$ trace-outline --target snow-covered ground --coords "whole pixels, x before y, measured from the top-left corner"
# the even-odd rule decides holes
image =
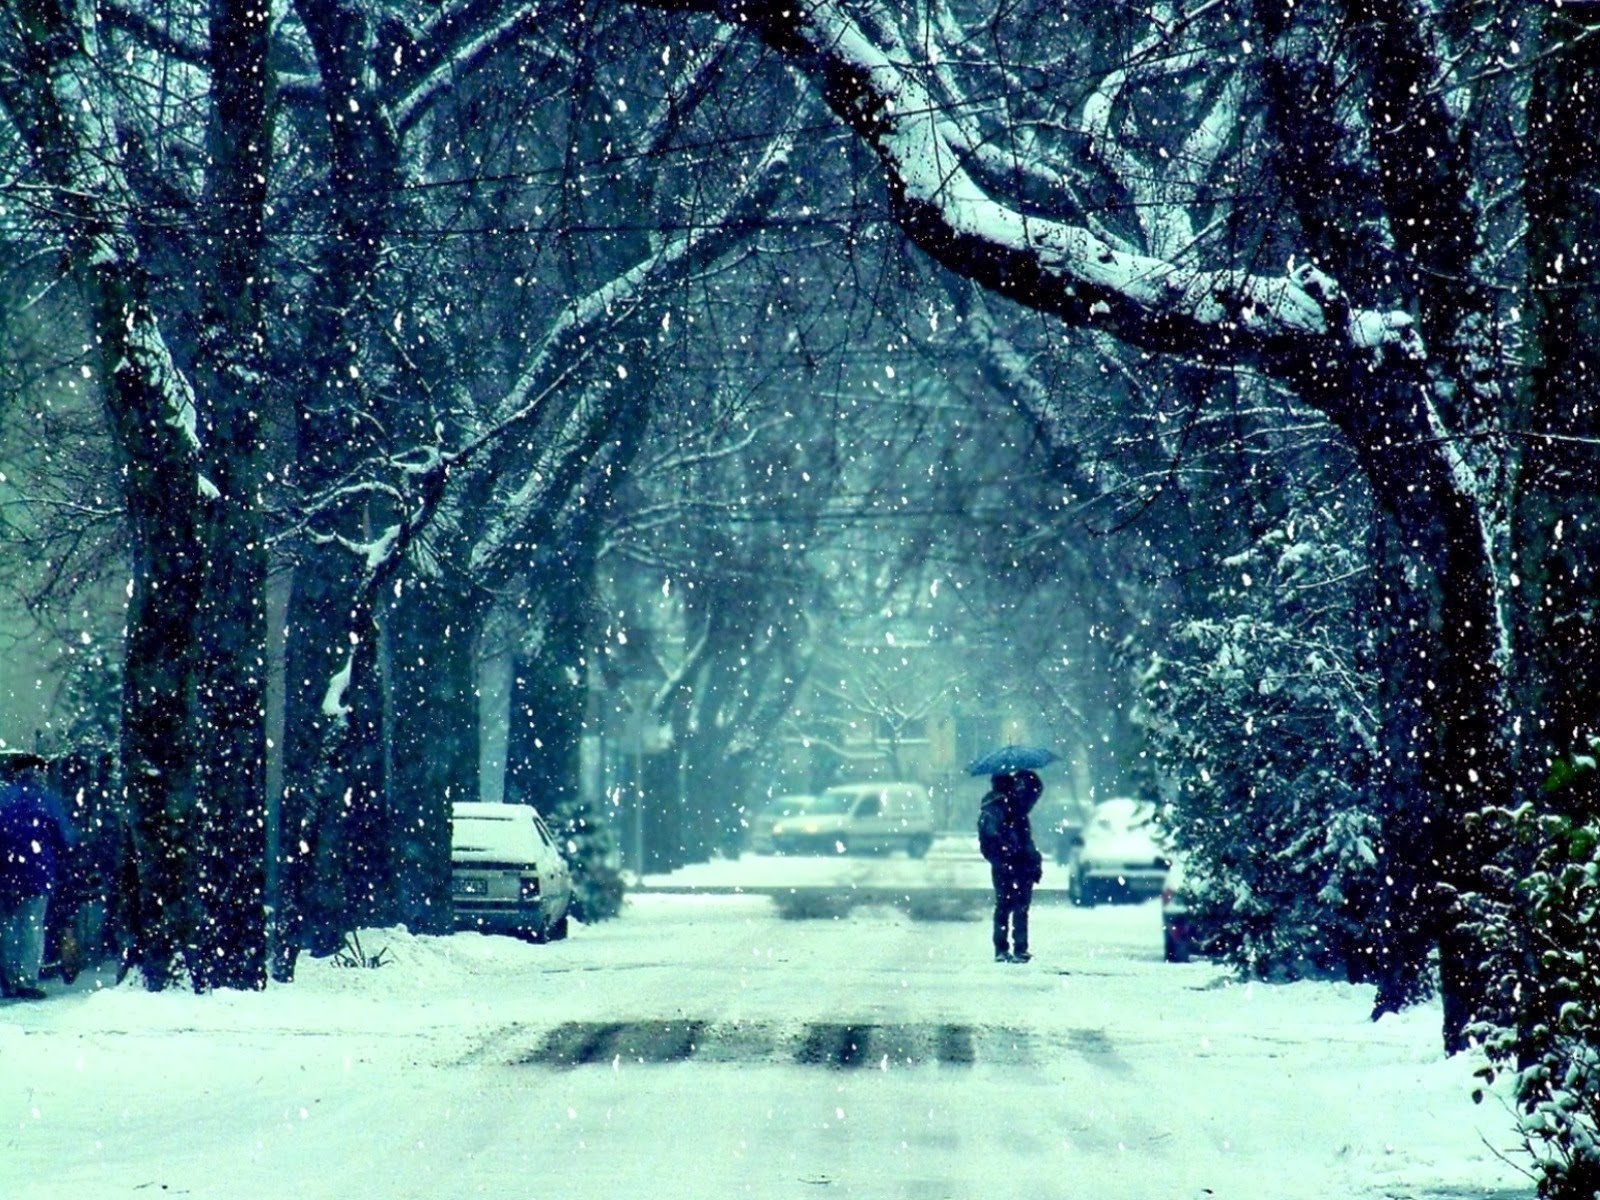
[[[192,995],[79,985],[42,1003],[0,1007],[0,1196],[13,1200],[170,1196],[256,1198],[649,1197],[1051,1198],[1415,1198],[1532,1194],[1494,1151],[1508,1145],[1504,1110],[1470,1102],[1471,1061],[1441,1059],[1433,1008],[1371,1024],[1366,989],[1320,984],[1238,985],[1209,965],[1160,962],[1157,907],[1035,908],[1035,962],[1025,967],[992,963],[985,923],[917,921],[896,908],[858,907],[842,920],[783,920],[765,896],[638,895],[621,917],[545,947],[478,935],[433,939],[371,930],[362,943],[390,960],[375,971],[304,962],[298,982],[257,994]]]

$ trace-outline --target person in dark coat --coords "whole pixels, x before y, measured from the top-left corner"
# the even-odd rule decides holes
[[[44,760],[32,755],[14,755],[0,763],[0,996],[10,999],[43,999],[44,993],[38,986],[49,898],[66,867],[66,856],[75,836],[64,806],[43,777]]]
[[[1029,911],[1033,890],[1042,877],[1042,858],[1033,840],[1029,814],[1043,792],[1041,777],[1030,770],[993,775],[991,791],[984,798],[978,823],[980,850],[990,865],[995,894],[993,937],[996,962],[1029,962]]]

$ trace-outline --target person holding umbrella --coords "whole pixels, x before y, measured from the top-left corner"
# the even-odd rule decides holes
[[[75,837],[64,807],[43,778],[44,759],[32,754],[14,754],[0,759],[0,998],[34,1000],[45,998],[38,982],[44,947],[45,927],[49,898],[65,868],[67,852]]]
[[[1031,960],[1029,945],[1029,911],[1033,890],[1042,877],[1042,857],[1033,840],[1029,815],[1043,792],[1043,782],[1033,768],[1054,761],[1054,754],[1045,749],[1010,746],[973,762],[972,774],[991,773],[991,791],[984,797],[978,823],[980,852],[990,864],[995,896],[993,931],[995,962],[1025,963]]]

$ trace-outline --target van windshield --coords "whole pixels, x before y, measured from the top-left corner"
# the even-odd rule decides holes
[[[815,806],[811,809],[811,813],[829,815],[849,812],[862,797],[861,793],[842,792],[838,793],[829,792],[820,797]]]
[[[838,813],[848,813],[859,798],[849,792],[824,792],[811,807],[811,811],[822,816],[833,816]]]

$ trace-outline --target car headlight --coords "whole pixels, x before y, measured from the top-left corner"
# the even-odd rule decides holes
[[[804,831],[809,834],[815,834],[819,832],[820,828],[819,824],[813,821],[805,824]]]

